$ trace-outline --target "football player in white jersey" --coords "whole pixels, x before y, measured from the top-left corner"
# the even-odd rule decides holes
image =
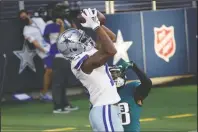
[[[81,16],[85,19],[85,23],[81,23],[82,27],[90,28],[94,30],[100,42],[100,47],[97,51],[95,41],[91,40],[93,39],[87,35],[86,35],[84,31],[76,29],[69,29],[62,33],[59,37],[57,41],[57,46],[59,50],[65,57],[71,61],[71,69],[76,78],[80,80],[82,84],[86,87],[89,93],[90,97],[90,101],[93,107],[90,112],[89,117],[90,123],[94,131],[103,131],[110,132],[119,131],[119,132],[123,131],[123,127],[121,123],[121,119],[119,117],[119,109],[117,104],[120,100],[120,96],[118,95],[117,90],[108,68],[107,61],[117,53],[116,49],[112,41],[105,31],[105,29],[100,24],[97,14],[98,11],[96,9],[92,9],[88,8],[90,9],[85,9],[81,12]]]

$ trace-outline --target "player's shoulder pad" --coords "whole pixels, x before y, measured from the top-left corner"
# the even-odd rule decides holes
[[[87,55],[85,51],[84,53],[82,53],[74,57],[71,61],[71,67],[74,69],[79,70],[84,61],[89,58],[89,57],[88,53]]]

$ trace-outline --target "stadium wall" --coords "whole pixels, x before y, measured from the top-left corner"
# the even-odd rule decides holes
[[[197,8],[191,8],[187,9],[164,10],[154,11],[132,12],[123,13],[119,13],[112,15],[107,15],[106,26],[110,28],[117,36],[116,45],[120,44],[120,48],[127,49],[127,53],[129,60],[132,60],[138,64],[142,70],[143,70],[147,73],[149,77],[160,77],[184,75],[193,74],[197,74]],[[5,77],[4,88],[4,92],[28,91],[42,88],[42,83],[43,67],[42,62],[38,56],[33,57],[33,61],[35,65],[35,71],[27,66],[19,73],[20,69],[24,67],[20,66],[23,60],[18,58],[14,52],[22,50],[24,42],[21,36],[21,29],[20,31],[18,20],[12,19],[8,20],[0,20],[0,69],[1,67],[0,76],[1,81],[3,77],[3,71],[6,71]],[[79,81],[72,75],[68,74],[68,76],[71,76],[69,82],[70,82],[69,86],[75,86],[80,85]],[[118,64],[122,63],[123,59],[127,60],[127,57],[119,56],[114,61],[113,59],[108,62],[110,66],[114,62]],[[137,79],[133,72],[129,71],[127,74],[129,80]],[[30,50],[35,50],[30,44],[26,43]],[[6,69],[4,67],[5,62],[7,62]]]

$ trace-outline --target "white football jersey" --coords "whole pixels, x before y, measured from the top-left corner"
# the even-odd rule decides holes
[[[118,103],[120,101],[120,97],[118,93],[117,94],[117,89],[111,76],[108,67],[108,65],[106,64],[100,67],[93,70],[91,74],[87,74],[82,71],[81,68],[80,68],[84,60],[85,60],[90,56],[94,54],[97,50],[95,48],[89,51],[85,52],[84,52],[76,56],[71,62],[71,69],[76,78],[80,80],[82,84],[86,87],[89,93],[90,97],[90,101],[92,104],[94,106],[92,107],[105,105]]]

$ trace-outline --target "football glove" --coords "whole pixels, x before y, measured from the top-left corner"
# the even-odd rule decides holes
[[[81,23],[82,26],[85,27],[90,28],[94,30],[95,30],[100,26],[100,22],[97,16],[97,10],[96,9],[92,9],[88,8],[89,9],[84,9],[81,14],[82,16],[86,21],[85,23]]]
[[[123,69],[124,71],[128,69],[128,68],[132,68],[134,66],[134,62],[133,61],[127,62],[124,61],[122,64]]]

